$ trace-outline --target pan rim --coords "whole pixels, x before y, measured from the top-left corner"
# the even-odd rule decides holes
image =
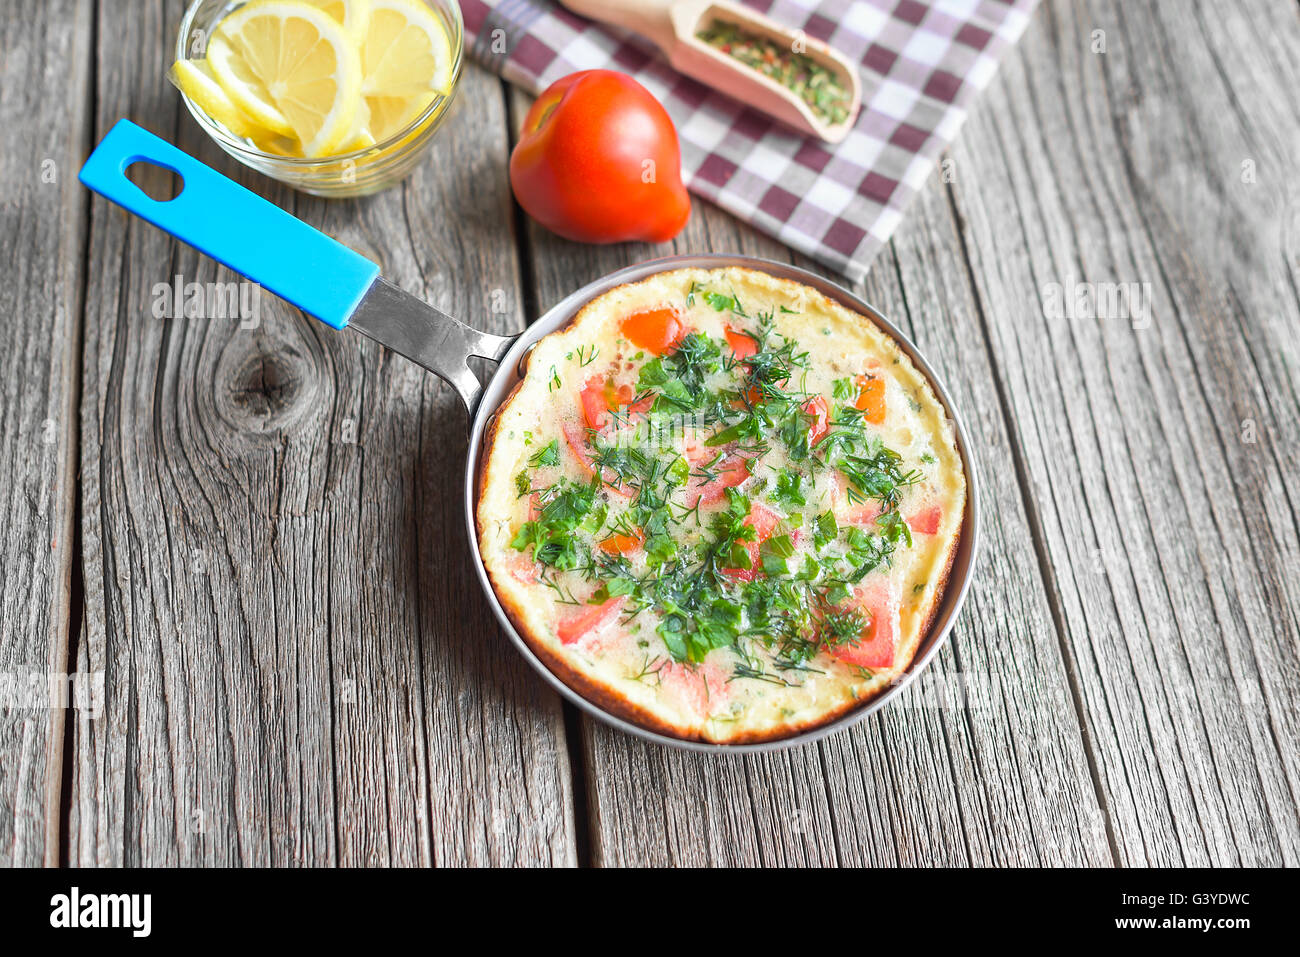
[[[587,714],[634,737],[681,750],[724,754],[769,753],[809,744],[857,724],[901,694],[929,665],[949,638],[966,599],[974,574],[980,541],[980,500],[976,465],[963,418],[937,374],[913,342],[879,310],[834,281],[790,263],[740,254],[680,254],[644,261],[603,275],[576,289],[546,311],[518,337],[484,387],[481,400],[471,419],[463,502],[471,551],[479,581],[505,634],[519,652],[552,688]],[[807,285],[871,319],[900,346],[926,378],[954,426],[957,447],[966,474],[967,506],[949,580],[931,625],[909,667],[900,678],[866,704],[828,722],[784,738],[741,744],[716,743],[683,739],[656,732],[609,713],[570,688],[539,659],[509,619],[491,583],[480,551],[475,517],[477,484],[484,437],[489,423],[519,377],[518,366],[525,353],[535,343],[573,318],[583,305],[615,287],[677,268],[752,268]]]

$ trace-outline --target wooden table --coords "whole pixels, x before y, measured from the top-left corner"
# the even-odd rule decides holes
[[[488,330],[511,333],[574,287],[624,264],[667,252],[740,251],[789,261],[791,252],[702,202],[672,247],[576,246],[539,231],[512,206],[505,162],[527,99],[473,66],[431,157],[406,184],[369,200],[328,202],[293,193],[232,163],[204,138],[163,76],[184,5],[178,0],[11,0],[0,20],[0,316],[6,345],[0,350],[0,675],[103,673],[102,710],[0,707],[0,860],[17,864],[921,864],[1244,865],[1300,863],[1300,107],[1300,9],[1290,0],[1047,1],[859,292],[902,326],[941,372],[972,429],[984,493],[984,545],[970,598],[932,676],[981,690],[955,702],[906,701],[818,744],[772,755],[730,759],[664,751],[585,719],[530,672],[497,626],[469,565],[459,492],[467,436],[459,399],[432,375],[356,336],[337,336],[266,295],[259,325],[153,317],[156,283],[229,281],[229,272],[80,188],[74,174],[90,148],[121,115],[136,120],[376,260],[396,282]],[[1077,284],[1139,283],[1135,315],[1088,318],[1067,307]]]

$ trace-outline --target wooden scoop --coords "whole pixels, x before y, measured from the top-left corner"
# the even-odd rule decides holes
[[[852,63],[826,44],[729,0],[560,0],[570,10],[593,19],[632,30],[657,43],[675,69],[801,131],[832,143],[841,141],[855,122],[862,98],[858,73]],[[831,72],[850,95],[847,115],[841,122],[829,123],[818,117],[797,93],[699,38],[697,32],[717,22],[729,23],[756,37],[770,39],[783,48],[802,53]]]

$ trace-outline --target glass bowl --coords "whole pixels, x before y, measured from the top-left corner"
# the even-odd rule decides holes
[[[225,151],[240,162],[268,176],[309,194],[328,197],[346,197],[372,194],[400,182],[412,172],[432,142],[433,136],[446,116],[461,78],[464,44],[462,15],[456,0],[422,0],[445,25],[452,45],[453,61],[452,80],[447,95],[436,95],[428,107],[401,131],[383,141],[363,149],[322,158],[301,158],[269,152],[246,138],[240,137],[212,119],[182,92],[184,103],[200,127]],[[175,59],[204,57],[208,39],[221,19],[248,0],[194,0],[182,20],[175,51]]]

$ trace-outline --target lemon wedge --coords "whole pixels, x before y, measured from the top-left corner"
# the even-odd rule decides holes
[[[245,114],[234,102],[218,82],[209,63],[204,59],[182,59],[175,62],[169,72],[169,77],[175,86],[209,117],[226,128],[237,137],[253,139],[265,132],[246,118]]]
[[[305,2],[322,9],[336,19],[355,39],[364,36],[370,15],[371,4],[370,0],[305,0]]]
[[[338,151],[342,154],[366,149],[375,145],[376,141],[370,130],[372,119],[365,97],[358,106],[357,116],[353,129]]]
[[[360,44],[361,63],[363,72],[362,93],[374,97],[412,97],[431,92],[446,95],[451,88],[454,67],[451,41],[442,20],[421,0],[370,0],[370,14],[366,30]]]
[[[254,0],[223,19],[208,46],[208,57],[219,84],[248,118],[274,133],[297,138],[306,157],[320,157],[336,151],[354,131],[361,92],[361,67],[356,44],[339,21],[319,7],[299,0]]]

